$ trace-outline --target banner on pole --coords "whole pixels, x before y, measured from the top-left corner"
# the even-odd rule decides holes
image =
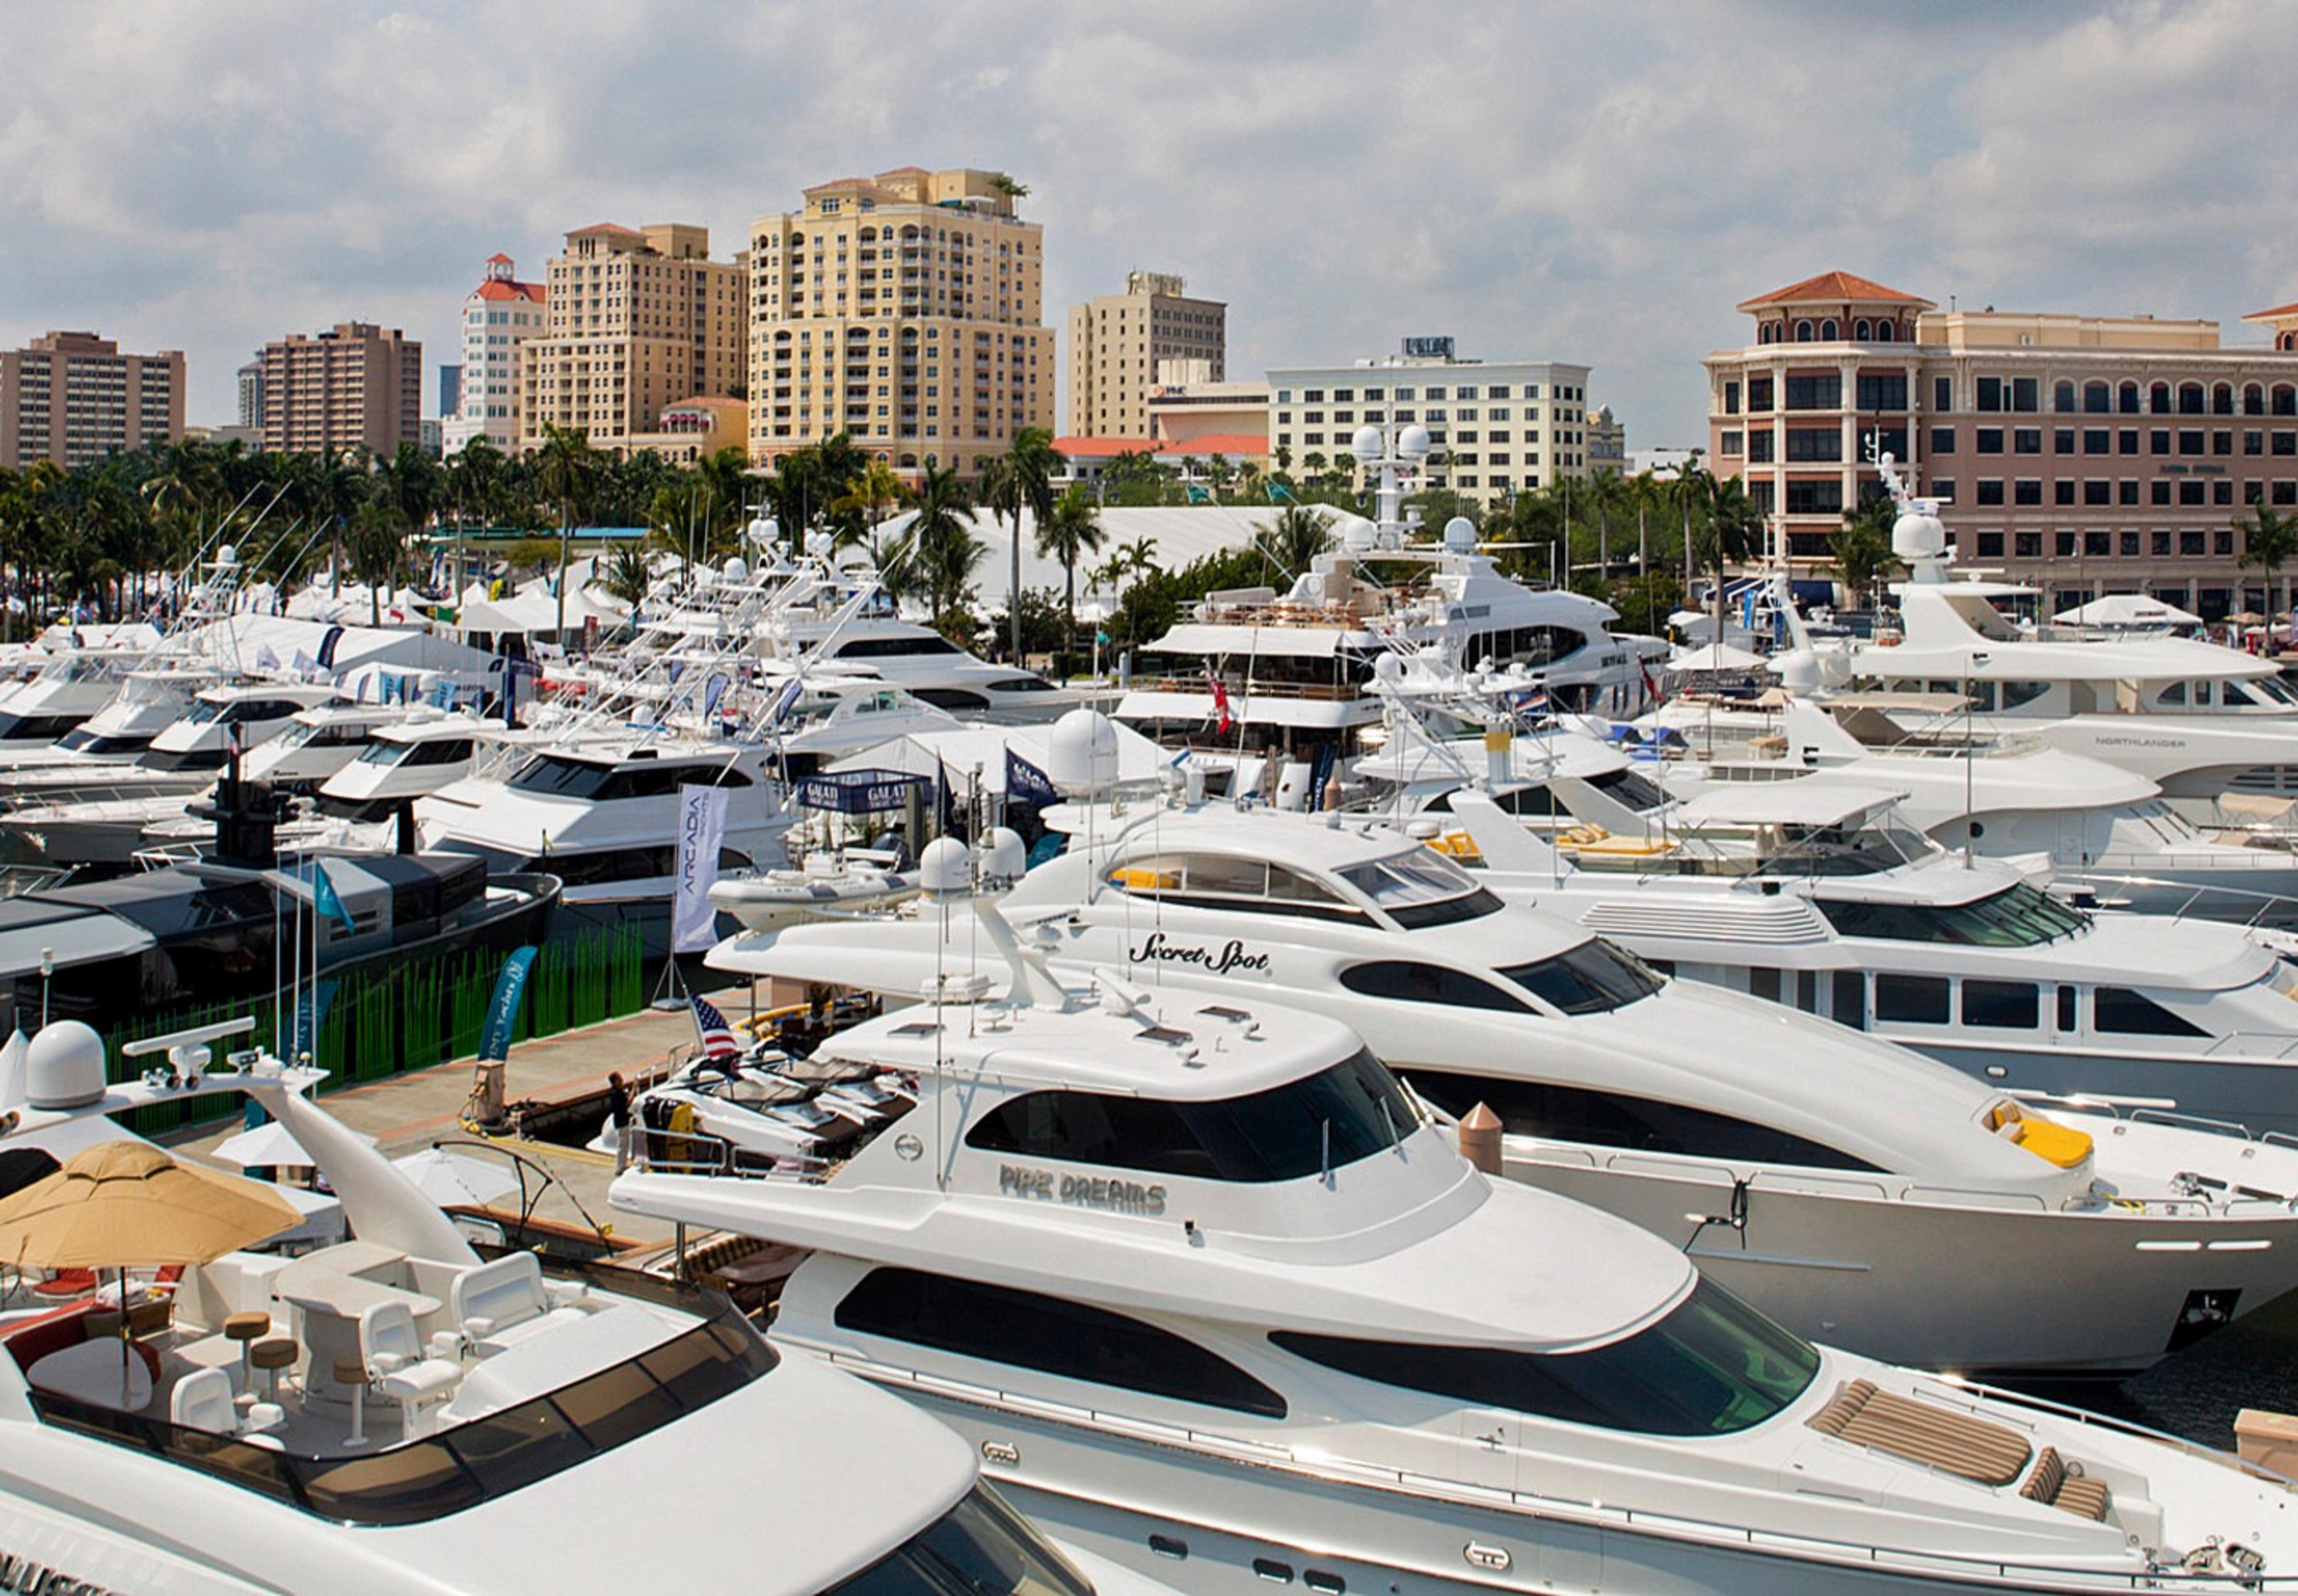
[[[719,855],[724,831],[728,792],[724,788],[689,785],[680,786],[680,813],[672,928],[674,952],[682,953],[703,950],[714,946],[715,911],[708,900],[708,889],[717,878]]]
[[[480,1060],[504,1061],[507,1056],[527,979],[538,951],[533,946],[522,946],[508,955],[489,1003],[477,1055]]]

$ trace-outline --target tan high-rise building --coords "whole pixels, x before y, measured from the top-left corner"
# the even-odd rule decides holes
[[[373,324],[346,322],[312,336],[294,333],[266,344],[262,353],[263,444],[270,452],[331,454],[364,446],[380,456],[393,453],[400,442],[420,440],[422,346],[396,329],[384,329]]]
[[[736,393],[744,379],[744,263],[709,260],[707,228],[685,224],[656,224],[639,229],[603,223],[566,234],[564,253],[549,260],[546,287],[548,331],[520,346],[521,435],[526,449],[541,447],[546,424],[585,435],[593,446],[618,453],[629,450],[632,436],[653,433],[659,413],[679,400]]]
[[[905,167],[868,178],[846,178],[806,189],[804,211],[761,217],[751,227],[749,438],[752,459],[765,464],[844,431],[867,453],[908,475],[931,466],[974,474],[983,459],[1004,451],[1023,428],[1054,426],[1054,331],[1042,324],[1042,227],[1015,215],[1016,185],[999,172]]]
[[[1069,434],[1079,436],[1139,438],[1150,436],[1149,391],[1161,381],[1160,365],[1170,362],[1203,362],[1192,372],[1198,383],[1225,382],[1226,303],[1186,297],[1185,279],[1178,276],[1137,270],[1128,273],[1125,294],[1098,296],[1070,309]]]
[[[185,365],[181,351],[164,351],[153,356],[122,355],[113,342],[86,332],[52,332],[21,350],[0,351],[0,464],[17,469],[45,459],[68,468],[99,460],[110,454],[180,438],[185,431]]]

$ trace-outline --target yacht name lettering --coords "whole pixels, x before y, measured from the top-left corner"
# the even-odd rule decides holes
[[[1220,975],[1234,970],[1268,973],[1271,956],[1265,953],[1248,953],[1242,940],[1231,939],[1217,951],[1204,945],[1179,945],[1170,942],[1162,931],[1152,932],[1142,945],[1128,951],[1129,960],[1134,963],[1174,963],[1204,968],[1207,973]]]
[[[1168,1192],[1162,1185],[1141,1183],[1121,1179],[1071,1175],[1056,1176],[1053,1171],[1001,1163],[999,1172],[999,1195],[1153,1216],[1164,1213]]]
[[[0,1551],[0,1592],[33,1596],[115,1596],[110,1588],[64,1575],[56,1569],[12,1552]]]
[[[2130,735],[2099,736],[2096,740],[2097,746],[2107,746],[2170,748],[2182,748],[2186,746],[2183,739]]]

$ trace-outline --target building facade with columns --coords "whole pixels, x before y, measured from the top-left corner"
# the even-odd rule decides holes
[[[1847,511],[1881,487],[1869,450],[1890,453],[1918,493],[1936,499],[1959,561],[2040,587],[2055,608],[2112,592],[2148,592],[2212,618],[2266,605],[2264,575],[2239,566],[2243,536],[2235,524],[2256,504],[2298,515],[2298,304],[2245,316],[2272,331],[2270,345],[2225,347],[2217,321],[1949,309],[1848,273],[1831,271],[1740,303],[1756,325],[1753,344],[1708,355],[1710,470],[1742,479],[1790,561],[1824,562]]]
[[[985,459],[1005,451],[1022,429],[1054,427],[1054,333],[1043,323],[1043,227],[1019,218],[1015,202],[1026,190],[1002,173],[968,169],[931,171],[913,166],[806,188],[802,211],[761,216],[750,227],[748,442],[753,461],[765,465],[843,432],[864,452],[913,480],[929,466],[974,475]]]

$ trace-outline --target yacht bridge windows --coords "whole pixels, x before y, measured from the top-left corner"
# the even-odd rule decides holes
[[[1542,1353],[1509,1348],[1392,1343],[1280,1330],[1269,1333],[1272,1344],[1305,1360],[1368,1382],[1569,1423],[1629,1433],[1682,1436],[1719,1435],[1741,1432],[1774,1418],[1804,1394],[1819,1372],[1818,1352],[1704,1278],[1685,1301],[1657,1323],[1611,1344],[1574,1352]]]
[[[1362,922],[1368,907],[1399,929],[1412,930],[1477,919],[1500,910],[1500,900],[1456,865],[1422,848],[1345,866],[1329,880],[1255,857],[1202,853],[1139,856],[1113,868],[1105,880],[1125,893],[1170,903],[1233,911]]]

